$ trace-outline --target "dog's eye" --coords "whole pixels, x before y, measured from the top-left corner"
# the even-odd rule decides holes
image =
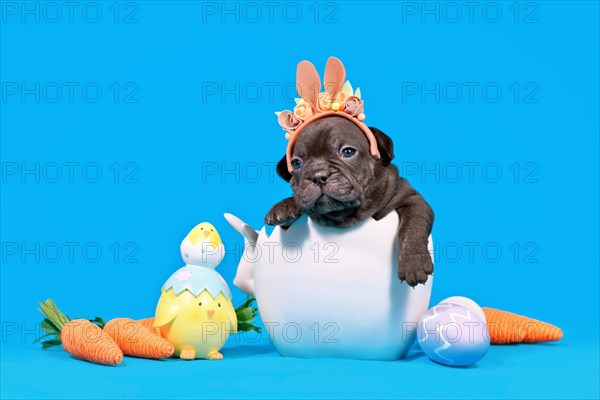
[[[343,148],[341,153],[344,158],[349,158],[355,155],[357,150],[351,147],[346,147],[344,148]]]
[[[299,159],[293,159],[291,162],[291,164],[294,169],[298,169],[302,167],[302,161]]]

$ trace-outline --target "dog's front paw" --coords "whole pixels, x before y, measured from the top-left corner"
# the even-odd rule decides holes
[[[431,256],[429,252],[424,253],[414,254],[405,254],[399,257],[398,262],[398,276],[401,281],[406,281],[409,286],[414,287],[419,283],[424,284],[427,280],[429,275],[433,274],[433,265]]]
[[[290,226],[301,214],[301,210],[294,201],[293,198],[288,198],[274,205],[269,211],[265,217],[264,222],[268,225],[277,225],[281,226],[286,227]]]

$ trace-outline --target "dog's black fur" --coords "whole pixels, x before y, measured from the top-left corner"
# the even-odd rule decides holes
[[[398,246],[398,277],[412,286],[426,282],[429,275],[433,273],[433,264],[427,246],[434,218],[432,209],[419,193],[404,179],[400,177],[397,167],[390,163],[394,157],[392,139],[375,127],[370,128],[376,138],[381,158],[377,160],[370,155],[368,139],[358,126],[344,118],[332,116],[313,122],[303,130],[295,145],[292,160],[297,167],[291,175],[288,170],[285,155],[278,164],[277,172],[285,180],[290,182],[295,196],[283,200],[272,207],[265,217],[265,224],[289,227],[303,212],[319,224],[326,226],[347,227],[371,217],[378,220],[384,217],[393,210],[399,214]],[[347,148],[356,149],[355,155],[343,157],[353,152]]]

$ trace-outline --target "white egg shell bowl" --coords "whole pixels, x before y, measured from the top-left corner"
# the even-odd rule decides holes
[[[311,358],[318,357],[384,360],[395,360],[403,357],[414,341],[418,321],[429,305],[433,277],[413,289],[397,277],[397,250],[396,237],[399,219],[395,211],[380,220],[370,219],[349,228],[322,227],[303,215],[286,230],[276,226],[269,237],[264,227],[258,232],[233,215],[224,214],[229,223],[245,237],[246,249],[239,265],[234,283],[241,290],[256,297],[259,311],[272,342],[281,355]],[[433,257],[432,241],[429,237],[429,250]]]

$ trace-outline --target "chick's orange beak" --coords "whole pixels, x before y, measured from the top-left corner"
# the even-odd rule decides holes
[[[214,310],[207,310],[207,314],[209,319],[211,319],[213,316],[215,312]]]
[[[204,235],[206,239],[210,234],[210,232],[208,231],[204,231]]]

